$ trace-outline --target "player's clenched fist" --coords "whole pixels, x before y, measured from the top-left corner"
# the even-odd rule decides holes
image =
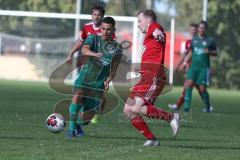
[[[164,32],[160,31],[162,30],[156,29],[155,30],[153,33],[154,40],[155,39],[159,41],[164,42],[165,42],[166,38],[165,40],[165,36]]]
[[[96,58],[98,58],[98,59],[102,57],[104,55],[101,53],[96,53]]]

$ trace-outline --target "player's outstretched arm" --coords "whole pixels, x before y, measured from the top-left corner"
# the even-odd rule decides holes
[[[188,61],[189,63],[189,60],[186,60],[188,53],[189,55],[190,49],[185,49],[185,50],[182,57],[181,58],[179,62],[178,62],[176,67],[174,71],[176,71],[174,72],[178,71],[179,67],[183,64],[184,70]]]
[[[90,45],[83,45],[82,48],[81,52],[82,50],[82,55],[85,56],[92,56],[97,58],[101,58],[103,54],[101,53],[96,53],[90,50]]]
[[[156,41],[165,42],[166,40],[165,33],[159,29],[155,29],[152,35],[153,35],[154,39],[158,40]]]
[[[179,68],[183,63],[186,57],[186,54],[184,54],[181,58],[179,62],[178,62],[174,71],[176,71],[174,72],[178,71]]]
[[[67,63],[71,64],[72,62],[73,54],[80,49],[80,48],[82,44],[82,40],[78,39],[75,43],[73,47],[69,53],[66,60],[67,62]]]

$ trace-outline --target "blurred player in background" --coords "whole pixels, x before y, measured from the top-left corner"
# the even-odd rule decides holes
[[[89,35],[100,35],[101,33],[100,27],[102,18],[104,17],[105,11],[103,7],[99,6],[93,6],[91,11],[92,11],[91,15],[92,19],[92,21],[84,25],[84,26],[81,33],[74,46],[69,53],[67,57],[67,61],[68,63],[72,63],[72,61],[74,53],[78,51],[81,47],[83,43]]]
[[[172,109],[180,109],[180,108],[184,102],[184,100],[186,89],[186,81],[187,83],[186,75],[191,63],[191,61],[187,62],[185,61],[186,57],[190,51],[191,47],[191,43],[192,39],[197,33],[197,31],[198,25],[194,23],[191,23],[189,27],[189,31],[191,38],[186,41],[185,48],[184,52],[181,58],[176,67],[175,71],[178,71],[181,66],[183,69],[184,83],[184,87],[182,93],[182,94],[177,101],[177,103],[175,104],[169,104],[168,107]],[[200,92],[199,88],[196,84],[196,88],[198,89],[200,95],[201,95]]]
[[[67,137],[78,137],[83,135],[84,133],[81,127],[81,125],[76,123],[80,111],[81,113],[81,119],[83,124],[87,124],[92,118],[96,113],[101,105],[104,92],[108,90],[109,84],[115,75],[118,66],[121,60],[122,52],[120,44],[113,40],[113,35],[115,31],[115,20],[110,17],[106,17],[102,19],[101,28],[101,36],[97,35],[90,35],[85,41],[82,47],[82,55],[88,60],[82,66],[82,68],[74,83],[74,94],[72,100],[72,102],[69,107],[70,117],[70,122]]]
[[[143,43],[145,48],[142,56],[141,67],[140,71],[141,77],[139,81],[133,88],[125,104],[124,111],[125,114],[131,122],[132,125],[141,133],[146,137],[147,141],[142,145],[147,146],[158,146],[160,143],[150,130],[142,117],[145,116],[149,118],[162,119],[170,123],[173,131],[173,136],[176,136],[179,126],[178,122],[179,120],[179,115],[176,113],[169,113],[161,109],[154,106],[154,102],[161,93],[164,87],[166,79],[164,71],[164,56],[166,40],[166,36],[162,27],[159,23],[156,22],[156,15],[153,10],[144,9],[138,13],[138,27],[141,32],[145,34],[144,42]]]
[[[188,55],[186,59],[187,63],[190,59],[191,61],[191,65],[187,73],[186,91],[184,101],[185,99],[184,106],[184,111],[188,112],[190,108],[192,97],[192,89],[194,85],[198,85],[200,91],[201,97],[205,103],[205,107],[203,109],[204,112],[211,112],[213,109],[210,104],[209,95],[207,91],[207,86],[209,85],[210,75],[210,56],[216,56],[217,54],[216,43],[214,39],[206,34],[207,29],[208,25],[206,21],[201,21],[198,26],[198,32],[196,36],[192,38],[191,47],[191,51]]]

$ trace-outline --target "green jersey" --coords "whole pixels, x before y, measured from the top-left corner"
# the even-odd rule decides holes
[[[89,56],[88,57],[87,61],[82,67],[76,80],[75,81],[75,87],[87,87],[93,89],[100,89],[100,90],[104,89],[104,83],[110,74],[112,61],[113,61],[114,57],[121,58],[122,52],[121,48],[119,43],[114,40],[112,41],[106,41],[101,38],[101,36],[95,35],[90,35],[86,40],[83,45],[88,45],[90,46],[90,50],[96,53],[103,53],[103,56],[99,59],[95,57]]]
[[[193,37],[191,44],[192,54],[192,60],[191,67],[196,68],[209,68],[210,66],[210,55],[205,53],[204,52],[205,49],[208,49],[209,51],[214,50],[216,50],[216,45],[215,41],[212,37],[208,36],[203,37],[205,38],[200,38],[197,34],[197,36]]]

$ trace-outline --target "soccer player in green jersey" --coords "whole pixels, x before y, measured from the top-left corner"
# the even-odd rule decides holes
[[[191,62],[190,60],[187,64],[185,61],[185,59],[190,51],[191,47],[192,38],[197,34],[197,32],[198,24],[192,23],[191,23],[189,27],[189,33],[191,37],[187,40],[185,45],[185,49],[182,56],[175,69],[175,72],[179,70],[180,67],[184,68],[183,69],[184,85],[183,90],[181,95],[178,99],[176,104],[169,104],[168,106],[170,109],[177,110],[175,109],[179,110],[184,102],[184,99],[186,90],[186,86],[187,78],[186,80],[187,74],[187,72],[190,66]],[[196,87],[199,91],[198,86],[196,86]]]
[[[188,71],[187,76],[187,87],[185,97],[184,110],[185,112],[189,112],[190,107],[192,98],[192,91],[193,87],[195,84],[199,86],[200,94],[201,92],[201,97],[205,103],[205,107],[203,109],[204,112],[211,112],[213,108],[212,108],[210,104],[209,95],[207,91],[207,86],[209,85],[210,75],[210,56],[216,56],[217,54],[216,43],[214,39],[206,34],[207,28],[208,25],[206,21],[201,21],[198,26],[198,33],[197,35],[193,37],[191,44],[191,51],[187,58],[187,60],[191,60],[191,65]]]
[[[83,45],[82,50],[82,54],[85,58],[84,63],[74,83],[74,92],[72,102],[69,107],[70,116],[70,120],[69,129],[67,135],[68,137],[72,137],[81,136],[84,134],[81,125],[76,124],[79,112],[82,112],[81,117],[83,124],[87,124],[92,118],[95,114],[98,109],[101,105],[101,101],[105,91],[107,91],[109,87],[109,84],[114,77],[118,66],[121,60],[122,50],[119,43],[113,40],[113,35],[115,31],[115,20],[110,17],[106,17],[102,19],[101,30],[101,36],[97,35],[90,35],[86,40]]]

